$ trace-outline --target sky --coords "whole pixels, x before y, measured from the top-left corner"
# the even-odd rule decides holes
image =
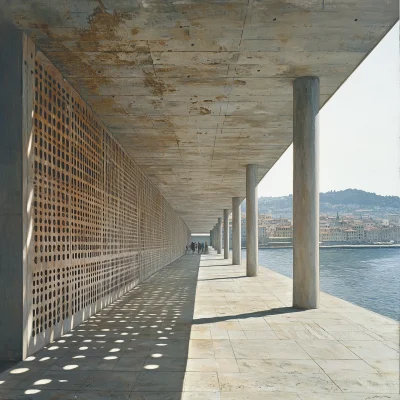
[[[397,23],[319,112],[320,130],[320,193],[332,190],[359,189],[383,195],[393,195],[400,196],[400,88],[399,65],[399,23]],[[258,189],[258,196],[285,196],[292,193],[293,150],[291,145],[260,183]]]

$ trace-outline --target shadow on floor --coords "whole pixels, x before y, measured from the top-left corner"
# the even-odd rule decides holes
[[[14,400],[49,399],[68,400],[152,398],[156,395],[173,400],[180,400],[184,385],[184,380],[188,354],[200,257],[189,255],[181,258],[163,269],[73,330],[30,357],[0,375],[0,399]]]
[[[193,319],[193,325],[196,325],[213,323],[239,319],[239,320],[244,319],[251,318],[264,317],[289,313],[294,313],[306,311],[302,309],[298,309],[291,307],[282,307],[280,308],[274,308],[269,310],[233,315],[208,318]]]
[[[19,363],[19,361],[0,361],[0,373],[1,373],[13,367]]]
[[[224,280],[239,279],[247,278],[247,276],[245,275],[241,276],[230,277],[218,278],[202,279],[197,280],[200,282],[205,281]],[[203,268],[202,266],[201,268]]]
[[[230,263],[222,263],[218,262],[220,263],[213,263],[209,265],[201,265],[200,268],[206,268],[225,267],[230,267],[233,265]],[[207,259],[207,263],[209,260],[210,259]],[[218,261],[222,261],[220,260],[215,260]]]

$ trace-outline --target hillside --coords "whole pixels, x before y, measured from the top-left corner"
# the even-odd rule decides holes
[[[387,214],[392,213],[400,213],[400,197],[394,196],[383,196],[355,189],[348,189],[341,191],[333,191],[325,193],[320,193],[320,212],[329,214],[344,213],[355,213],[364,211],[369,214],[382,217]],[[259,198],[259,213],[270,214],[277,216],[288,217],[292,215],[292,195],[281,197],[263,197]],[[245,202],[242,203],[242,211],[245,211]]]

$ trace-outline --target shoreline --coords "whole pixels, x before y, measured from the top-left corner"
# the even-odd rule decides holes
[[[394,318],[385,314],[379,312],[358,304],[339,296],[320,289],[320,293],[338,299],[343,302],[350,304],[353,306],[367,311],[394,322],[398,324],[400,323],[400,318]],[[263,269],[278,275],[283,278],[284,278],[293,282],[293,278],[266,266],[262,264],[258,265]],[[246,266],[246,257],[242,257],[242,261],[241,266]],[[397,245],[399,249],[400,245]]]
[[[330,249],[334,248],[343,249],[360,249],[381,248],[389,248],[398,249],[400,248],[400,244],[394,244],[392,245],[320,245],[319,248],[322,249]],[[262,249],[284,249],[293,248],[292,244],[287,246],[259,246],[259,250]],[[246,247],[242,247],[242,249],[246,249]]]

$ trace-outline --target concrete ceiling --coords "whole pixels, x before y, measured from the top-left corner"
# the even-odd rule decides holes
[[[320,77],[321,107],[398,20],[398,0],[131,0],[9,0],[9,13],[17,24],[23,28],[91,106],[122,145],[142,168],[182,217],[193,232],[205,232],[211,229],[224,208],[230,208],[232,196],[245,196],[245,166],[250,163],[259,165],[259,180],[263,177],[292,142],[292,82],[297,76],[316,75]]]

